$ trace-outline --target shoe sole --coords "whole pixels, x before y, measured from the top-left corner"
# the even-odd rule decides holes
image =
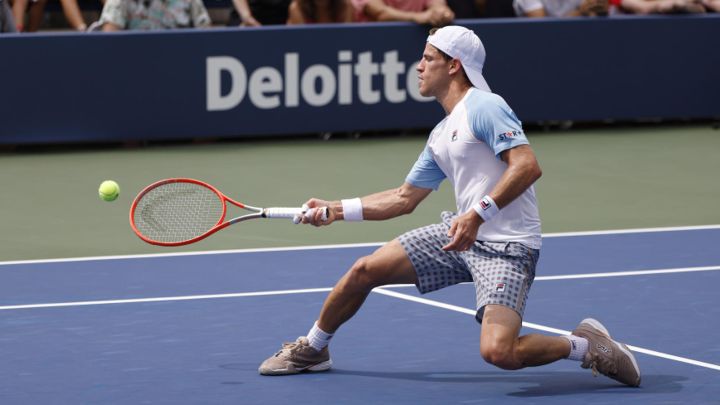
[[[326,371],[330,369],[332,365],[332,360],[328,360],[326,361],[310,367],[302,371],[318,372],[322,371]]]
[[[634,356],[630,351],[625,344],[614,341],[611,337],[608,330],[598,321],[592,318],[586,318],[579,323],[582,324],[587,324],[596,329],[600,331],[616,344],[619,349],[626,355],[630,358],[632,364],[635,370],[638,375],[638,381],[635,386],[640,386],[641,375],[639,367]]]
[[[285,368],[287,369],[277,369],[265,370],[259,371],[261,375],[271,376],[288,375],[299,374],[305,372],[319,372],[326,371],[330,369],[332,365],[332,360],[328,360],[323,362],[322,362],[315,365],[300,369],[293,368],[293,369]]]

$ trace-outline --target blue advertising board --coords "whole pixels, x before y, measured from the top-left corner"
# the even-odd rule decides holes
[[[0,35],[0,143],[29,143],[204,138],[431,127],[443,117],[440,105],[418,95],[415,67],[421,55],[428,28],[404,23],[390,23],[113,33]],[[713,79],[720,70],[720,20],[717,16],[545,20],[469,20],[460,22],[480,34],[488,54],[484,73],[493,91],[505,97],[522,121],[663,118],[711,118],[720,116],[720,81]]]

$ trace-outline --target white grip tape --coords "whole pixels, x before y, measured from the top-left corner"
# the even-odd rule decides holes
[[[265,211],[265,216],[268,218],[293,218],[294,216],[302,213],[302,209],[300,208],[273,207],[275,208],[267,208]]]

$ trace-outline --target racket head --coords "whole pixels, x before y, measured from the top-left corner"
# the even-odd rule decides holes
[[[132,204],[130,212],[130,220],[131,226],[136,235],[146,242],[154,245],[165,246],[179,246],[196,242],[206,237],[227,225],[222,223],[226,214],[226,197],[214,187],[204,182],[198,180],[185,178],[172,178],[158,181],[148,186],[137,195]]]

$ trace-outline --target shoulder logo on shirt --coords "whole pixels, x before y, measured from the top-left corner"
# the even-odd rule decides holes
[[[455,130],[452,132],[451,141],[451,142],[455,142],[458,138],[457,133],[459,131]]]
[[[516,130],[512,131],[509,131],[502,133],[498,135],[498,140],[503,141],[507,139],[516,138],[523,135],[523,131],[521,130]]]
[[[496,285],[495,292],[504,292],[506,288],[506,283],[497,283]]]

